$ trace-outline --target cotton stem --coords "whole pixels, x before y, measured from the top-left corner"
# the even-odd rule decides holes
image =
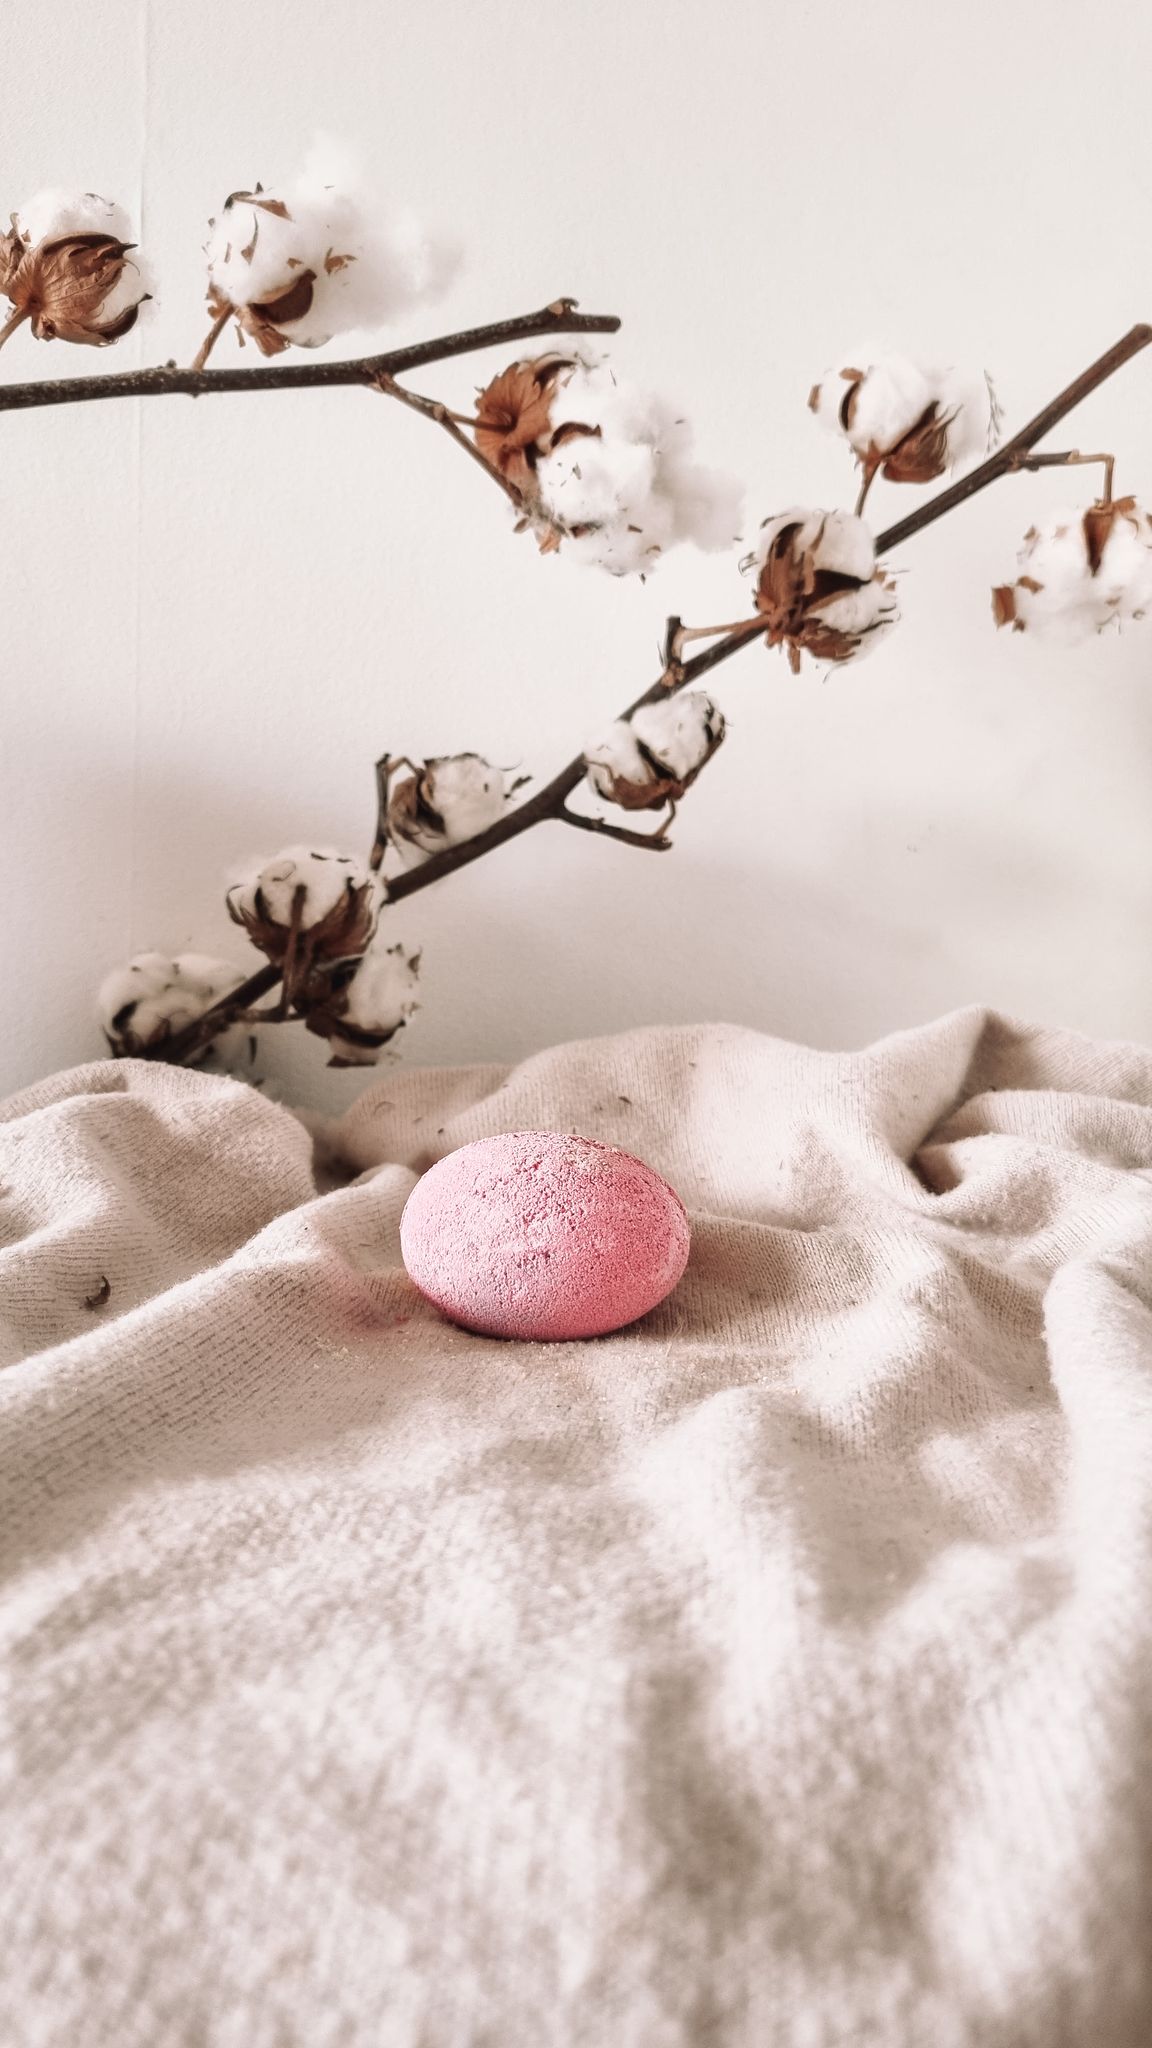
[[[502,491],[517,511],[523,511],[523,501],[520,492],[490,464],[477,446],[462,432],[455,415],[443,404],[403,388],[389,374],[382,374],[375,382],[374,388],[421,414],[443,429],[460,449],[471,458]]]
[[[199,373],[203,370],[216,344],[233,315],[234,309],[229,305],[218,316],[211,327],[190,367],[192,373]]]
[[[0,329],[0,347],[1,349],[13,333],[30,317],[27,310],[19,309],[14,311],[9,318]]]
[[[659,851],[670,850],[672,842],[665,836],[675,814],[675,805],[671,806],[669,814],[652,832],[645,833],[618,826],[602,819],[578,813],[561,804],[552,814],[563,823],[585,831],[610,837],[630,846]]]
[[[1015,471],[1026,471],[1033,472],[1046,467],[1084,466],[1102,464],[1104,472],[1102,502],[1111,503],[1113,497],[1115,458],[1113,454],[1100,452],[1084,454],[1077,450],[1046,453],[1036,453],[1019,457],[1013,466]]]

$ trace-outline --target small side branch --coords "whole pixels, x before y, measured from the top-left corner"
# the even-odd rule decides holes
[[[600,818],[578,813],[561,803],[553,814],[559,821],[584,831],[610,837],[630,846],[657,851],[670,850],[672,843],[666,835],[675,815],[675,805],[670,806],[669,813],[652,832],[646,833],[618,826]]]
[[[742,639],[749,638],[768,629],[768,620],[756,613],[737,621],[705,627],[680,627],[676,637],[676,652],[678,657],[684,646],[699,639],[714,639],[724,636]]]
[[[412,392],[400,386],[392,376],[382,373],[375,381],[373,388],[397,400],[442,428],[457,446],[476,463],[507,497],[518,512],[523,510],[523,499],[516,487],[493,467],[475,444],[461,429],[456,416],[442,403]]]
[[[879,470],[879,464],[871,463],[865,466],[860,486],[854,508],[854,513],[857,518],[862,516],[871,489]]]
[[[0,329],[0,347],[1,349],[10,337],[24,322],[30,316],[26,310],[16,309]]]
[[[1102,464],[1104,471],[1102,502],[1110,503],[1113,495],[1115,456],[1109,453],[1082,453],[1077,450],[1035,453],[1017,456],[1012,466],[1015,472],[1034,472],[1047,467],[1063,467]]]
[[[222,310],[215,320],[190,366],[194,374],[203,371],[216,344],[234,314],[234,309],[229,305]]]

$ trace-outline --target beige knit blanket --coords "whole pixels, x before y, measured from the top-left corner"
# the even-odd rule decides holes
[[[1149,2048],[1152,2016],[1152,1053],[1024,1027],[971,1009],[853,1056],[812,1053],[736,1028],[651,1030],[558,1048],[510,1069],[398,1072],[370,1086],[335,1134],[361,1180],[316,1198],[302,1125],[242,1086],[141,1064],[95,1065],[35,1086],[0,1112],[0,1633],[4,1671],[0,1860],[2,2048],[928,2048]],[[693,1215],[688,1276],[665,1307],[617,1338],[551,1346],[494,1343],[449,1328],[415,1296],[398,1261],[397,1221],[416,1170],[467,1139],[522,1126],[570,1129],[626,1145],[672,1179]]]

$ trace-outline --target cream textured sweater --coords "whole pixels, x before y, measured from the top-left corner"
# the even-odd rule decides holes
[[[515,1068],[391,1073],[327,1137],[361,1180],[317,1198],[302,1125],[242,1086],[143,1064],[95,1065],[36,1086],[0,1111],[0,1873],[3,2048],[1149,2048],[1152,2018],[1152,1053],[1019,1026],[973,1009],[853,1055],[820,1054],[726,1027],[646,1031],[555,1049]],[[514,1346],[457,1332],[416,1297],[398,1261],[397,1220],[417,1169],[473,1136],[524,1126],[576,1130],[636,1150],[679,1188],[694,1222],[693,1258],[678,1292],[638,1327],[596,1342]]]

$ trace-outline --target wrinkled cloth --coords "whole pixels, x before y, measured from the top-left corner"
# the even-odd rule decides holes
[[[94,1065],[37,1085],[0,1109],[0,1878],[3,2035],[17,2048],[824,2048],[1147,2048],[1152,2031],[1152,1054],[969,1010],[850,1054],[815,1053],[736,1027],[657,1028],[555,1048],[513,1067],[388,1072],[319,1137],[331,1191],[318,1196],[304,1124],[241,1084],[137,1062]],[[400,1264],[397,1221],[418,1172],[470,1138],[521,1128],[571,1130],[636,1151],[679,1189],[694,1226],[689,1271],[665,1305],[615,1337],[554,1345],[497,1342],[451,1328],[415,1293]]]

